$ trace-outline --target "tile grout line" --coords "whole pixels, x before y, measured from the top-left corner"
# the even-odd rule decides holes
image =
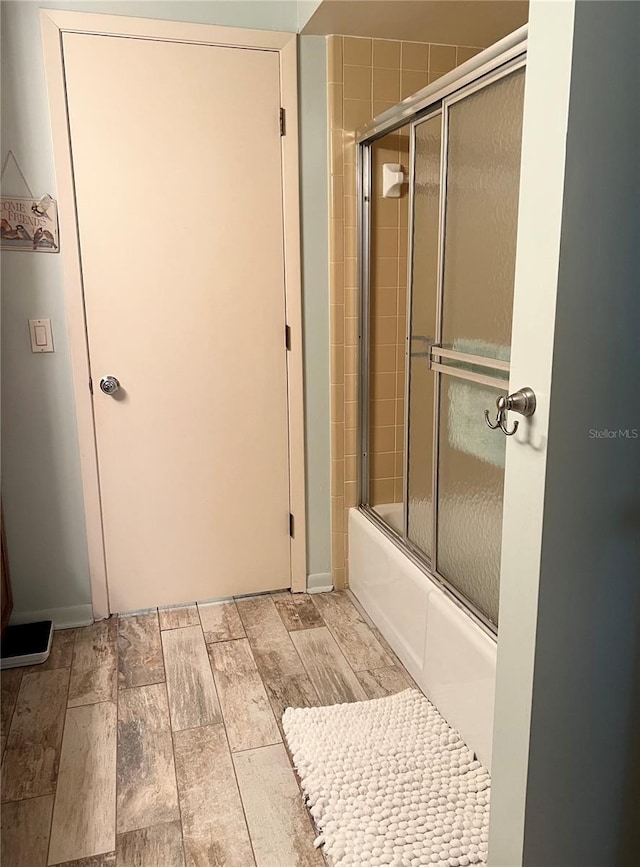
[[[233,752],[231,751],[227,728],[214,674],[211,664],[211,659],[207,650],[207,655],[218,702],[220,709],[221,722],[225,736],[225,740],[231,761],[231,765],[234,779],[244,819],[250,846],[255,866],[257,862],[252,836],[250,831],[244,802],[236,771],[235,764],[233,760]],[[238,609],[238,613],[246,632],[246,630]],[[249,643],[248,636],[246,641]],[[231,639],[234,640],[242,640],[240,639]],[[235,597],[233,599],[235,605]],[[203,634],[204,639],[204,629]]]
[[[282,739],[279,743],[283,745],[288,762],[301,797],[303,801],[303,808],[315,839],[319,831],[308,808],[300,777],[294,764],[292,755],[284,733],[284,729],[282,729]],[[269,597],[285,629],[290,642],[302,665],[314,693],[320,702],[320,697],[301,656],[291,637],[291,634],[286,625],[280,612],[274,601],[270,593]],[[261,673],[258,668],[259,676],[268,695],[267,686]],[[322,850],[321,855],[326,864],[330,864],[328,858]],[[253,656],[253,651],[248,636],[247,638]],[[322,615],[318,612],[321,619],[324,622]],[[311,628],[323,628],[321,627],[308,627]],[[294,630],[297,631],[309,631],[307,630]],[[304,595],[311,596],[308,593]],[[280,725],[282,724],[282,720],[280,720]],[[280,732],[280,726],[278,728]]]
[[[167,826],[174,824],[181,820],[175,819],[170,819],[151,823],[153,824],[145,825],[138,828],[133,828],[128,831],[121,832],[118,836],[125,836],[131,834],[135,834],[139,832],[149,830],[155,828]],[[59,867],[65,867],[65,862]],[[109,853],[100,853],[103,854],[111,854]],[[58,867],[58,865],[54,865],[54,867]],[[99,857],[97,856],[89,856],[92,857]]]
[[[326,626],[330,633],[353,674],[357,677],[357,672],[371,670],[366,668],[356,670],[351,664],[347,658],[344,652],[336,634],[330,624],[323,618],[322,618]],[[386,649],[378,640],[373,630],[360,615],[355,605],[351,603],[354,609],[360,618],[362,622],[369,630],[372,634],[373,637],[380,645],[384,653],[389,656]],[[391,663],[393,663],[393,658],[390,656]],[[348,592],[348,587],[347,589],[342,592]],[[322,616],[321,612],[319,611],[320,616]],[[389,666],[381,666],[385,668]]]
[[[166,672],[164,668],[164,657],[163,660],[163,668],[164,676],[161,680],[145,682],[138,684],[132,684],[128,686],[120,686],[120,647],[119,642],[120,632],[118,627],[117,661],[117,689],[118,693],[140,688],[143,686],[153,686],[166,681]],[[160,649],[162,655],[162,631],[159,625],[159,608],[153,609],[144,609],[139,612],[134,612],[124,615],[118,615],[118,626],[119,628],[121,622],[129,619],[142,617],[151,616],[155,613],[158,626],[158,634]]]
[[[299,630],[289,630],[277,606],[274,601],[274,606],[279,617],[285,628],[291,644],[301,663],[306,676],[313,691],[319,702],[321,701],[320,697],[315,685],[312,681],[308,671],[300,654],[291,637],[291,631],[306,631],[306,629],[315,628],[319,627],[309,627]],[[293,763],[293,758],[290,752],[286,737],[284,733],[284,729],[282,729],[282,743],[284,744],[287,755],[299,788],[304,798],[304,793],[302,792],[301,783]],[[258,672],[260,677],[266,690],[267,686],[259,670]],[[282,724],[282,720],[281,718],[278,725],[279,731]],[[323,616],[318,612],[320,618],[324,624]],[[306,593],[307,598],[311,598],[311,594]],[[306,809],[306,802],[305,807]]]
[[[14,717],[17,707],[19,695],[21,690],[24,677],[24,672],[21,672],[18,687],[16,694],[16,699],[10,715],[6,731],[6,736],[0,759],[0,765],[2,764],[8,743]]]
[[[43,797],[49,797],[55,795],[54,791],[42,794],[35,795],[31,795],[21,798],[14,798],[6,801],[2,801],[2,805],[3,807],[8,804],[13,804],[20,803],[26,801],[31,801],[36,800]]]
[[[178,809],[180,820],[180,830],[184,863],[187,864],[187,857],[184,836],[184,829],[182,817],[182,807],[180,795],[180,789],[177,776],[175,746],[174,735],[168,691],[167,672],[167,666],[165,656],[164,645],[162,639],[162,629],[160,623],[159,608],[158,610],[158,627],[160,639],[160,646],[165,676],[164,682],[167,705],[167,714],[169,722],[169,729],[171,738],[172,754],[174,765],[174,776]]]
[[[269,598],[277,614],[285,629],[287,636],[288,636],[292,646],[298,657],[305,671],[308,675],[306,668],[302,659],[295,645],[291,639],[289,630],[287,629],[286,625],[282,619],[282,617],[278,611],[276,606],[269,594],[265,594],[266,597]],[[242,622],[246,633],[247,629],[246,625],[242,617],[242,615],[239,608],[240,618]],[[257,670],[260,676],[264,684],[264,680],[261,673],[259,669]],[[249,642],[251,648],[251,641],[247,633],[247,638]],[[251,652],[253,653],[253,648]]]
[[[253,840],[249,826],[243,796],[237,776],[236,768],[233,759],[233,753],[231,752],[226,725],[223,718],[222,722],[225,738],[231,761],[231,765],[234,779],[247,831],[247,834],[255,866],[257,864],[257,860]]]
[[[300,629],[290,630],[287,626],[278,608],[274,601],[274,606],[286,630],[288,635],[290,636],[291,632],[296,632],[319,627],[306,627],[302,626]],[[321,613],[314,604],[314,607],[324,625],[327,625]],[[311,600],[313,605],[312,597],[314,594],[305,593],[305,595]],[[294,649],[298,650],[296,649],[294,644]]]
[[[118,859],[117,853],[118,845],[118,787],[119,779],[118,766],[119,750],[120,746],[119,737],[119,712],[120,690],[119,680],[120,664],[120,616],[116,615],[118,617],[116,635],[116,763],[115,772],[116,776],[115,787],[114,831],[114,849],[116,866]],[[156,607],[156,616],[158,616]]]
[[[73,646],[67,686],[67,693],[64,712],[64,721],[60,741],[58,761],[57,763],[53,796],[53,801],[49,826],[46,864],[49,865],[50,851],[54,816],[57,799],[59,774],[62,749],[67,722],[67,717],[69,709],[69,698],[71,681],[71,677],[76,650],[76,644],[78,632],[76,629],[73,639]]]
[[[267,705],[280,734],[280,729],[270,700],[268,691],[257,665],[249,639],[245,636],[244,638],[236,639],[229,639],[229,641],[247,641],[248,648],[267,701]],[[221,711],[221,717],[228,737],[226,722],[220,698],[220,693],[218,689],[214,670],[213,669],[211,658],[207,652],[214,682]],[[229,742],[229,748],[232,755],[239,752],[245,752],[251,749],[259,749],[262,747],[247,748],[244,750],[231,750]],[[283,742],[282,736],[276,743],[261,745],[264,746],[272,746]]]
[[[329,625],[325,623],[324,627],[314,627],[315,629],[319,629],[326,628],[331,636],[334,642],[339,653],[343,658],[345,662],[347,667],[358,681],[359,682],[356,671],[352,667],[342,649]],[[304,660],[302,660],[303,665],[308,674],[309,674],[308,670],[305,665]]]
[[[160,627],[160,632],[165,632],[165,631],[169,632],[174,631],[181,629],[192,628],[195,626],[201,626],[200,620],[198,623],[189,624],[182,626],[168,627],[164,628]]]
[[[118,836],[123,836],[159,827],[171,825],[177,821],[180,823],[180,829],[183,855],[186,863],[186,853],[184,847],[184,839],[182,819],[182,813],[178,783],[177,782],[175,747],[173,737],[173,730],[171,726],[171,717],[169,708],[168,691],[166,677],[166,664],[164,656],[164,648],[161,636],[162,631],[173,631],[171,630],[161,630],[159,620],[159,613],[157,608],[152,610],[145,610],[143,614],[151,614],[155,610],[158,627],[158,633],[163,665],[165,676],[163,680],[150,683],[146,683],[135,686],[118,688],[118,703],[119,701],[119,693],[135,689],[141,689],[150,686],[158,686],[163,683],[165,684],[165,692],[167,699],[167,707],[169,723],[169,729],[172,741],[172,754],[174,761],[174,775],[176,783],[176,789],[177,801],[180,819],[171,819],[146,825],[139,828],[133,828],[119,835],[117,831],[117,792],[116,795],[116,845],[115,850],[117,859],[117,844]],[[118,663],[119,661],[119,644],[118,646]],[[119,741],[117,741],[117,748],[119,745]]]
[[[287,628],[279,611],[272,598],[269,597],[280,619],[280,621],[283,625],[290,643],[302,666],[303,670],[311,685],[313,690],[319,701],[321,700],[317,690],[310,676],[307,668],[295,644],[291,638],[291,634]],[[268,694],[267,684],[265,682],[262,673],[256,664],[258,669],[258,673]],[[246,625],[242,619],[242,615],[240,609],[239,610],[240,617],[246,632]],[[253,650],[251,646],[251,641],[247,633],[247,639],[248,641],[253,655]],[[320,613],[318,612],[323,622],[324,624],[324,619]],[[283,737],[283,742],[287,749],[287,745]],[[315,628],[322,628],[320,627],[312,627]],[[283,722],[280,719],[280,724]],[[305,595],[310,596],[310,594]]]
[[[223,642],[224,641],[240,640],[247,637],[245,628],[240,616],[235,597],[230,597],[220,600],[220,603],[232,603],[245,633],[244,635],[237,638],[231,638],[207,640],[207,634],[202,623],[200,615],[200,611],[198,603],[196,603],[200,625],[203,633],[205,644],[207,648],[211,645]],[[202,603],[206,605],[211,603]]]
[[[153,686],[165,682],[164,677],[162,680],[147,682],[138,685],[124,686],[118,688],[118,693],[122,693],[127,692],[131,690],[138,689],[144,686]],[[101,703],[99,702],[93,702],[91,704]]]
[[[263,744],[257,747],[249,747],[237,750],[232,750],[229,744],[229,750],[232,757],[236,755],[241,755],[245,753],[252,752],[276,746],[282,745],[286,746],[282,738],[279,740],[271,743]],[[225,729],[226,732],[226,726]]]
[[[33,800],[38,798],[52,796],[54,801],[49,826],[48,843],[47,852],[49,847],[53,817],[53,808],[55,805],[55,798],[57,790],[57,783],[59,768],[59,763],[56,772],[56,777],[53,791],[48,793],[34,795],[3,802],[3,804],[16,803],[23,801]],[[2,754],[2,759],[4,759],[4,754],[7,746],[15,712],[17,708],[18,699],[24,678],[25,674],[42,673],[37,671],[25,671],[23,670],[20,675],[20,681],[14,706],[11,713],[7,729],[5,744]],[[63,726],[63,738],[64,736],[64,728],[66,724],[66,717],[68,698],[70,683],[70,674],[67,689],[67,698],[64,709],[65,719]],[[67,670],[71,671],[71,663],[68,669],[63,666],[53,669],[45,669],[45,671],[62,671]],[[74,632],[72,650],[72,662],[73,660],[73,651],[75,647],[75,640],[77,632]]]

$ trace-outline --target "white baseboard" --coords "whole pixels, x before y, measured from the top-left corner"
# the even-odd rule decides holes
[[[324,573],[319,573],[309,574],[307,577],[307,593],[315,593],[328,592],[333,590],[332,577],[330,572],[326,572]]]
[[[93,612],[91,604],[59,608],[53,608],[34,611],[14,612],[9,622],[16,625],[47,620],[51,620],[55,629],[63,629],[90,625],[94,622],[93,617]]]

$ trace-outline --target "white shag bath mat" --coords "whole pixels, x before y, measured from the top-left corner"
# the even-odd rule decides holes
[[[408,690],[385,698],[326,707],[287,709],[283,716],[283,726],[312,816],[321,834],[315,845],[322,845],[335,867],[359,867],[435,865],[453,867],[487,863],[490,774],[433,706],[418,690]]]

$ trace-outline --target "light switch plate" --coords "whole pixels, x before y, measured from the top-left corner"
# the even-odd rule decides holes
[[[31,348],[33,353],[53,352],[54,350],[50,319],[33,319],[29,321],[29,327],[31,342]]]

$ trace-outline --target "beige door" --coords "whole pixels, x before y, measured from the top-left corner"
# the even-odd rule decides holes
[[[290,587],[288,431],[278,52],[65,32],[63,48],[93,397],[110,608],[119,611]],[[119,380],[120,389],[111,397],[100,390],[100,379],[109,375]]]

